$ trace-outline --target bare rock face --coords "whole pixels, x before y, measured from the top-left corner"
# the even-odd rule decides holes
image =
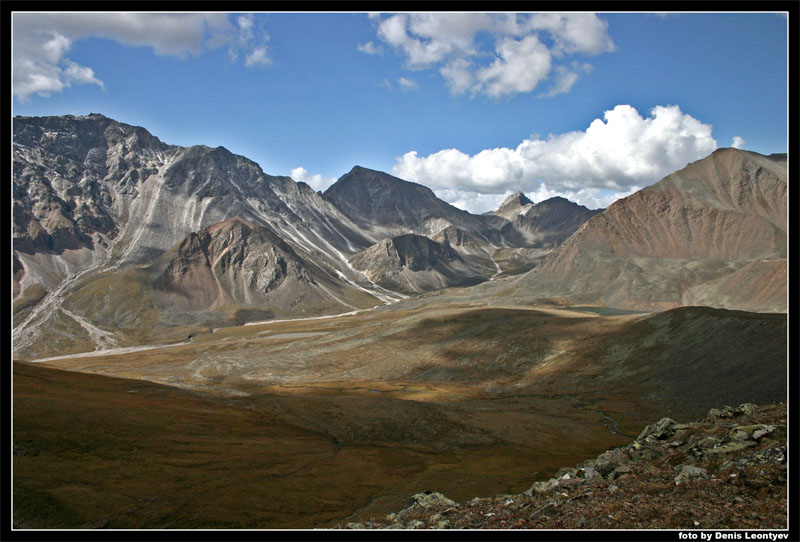
[[[786,202],[787,180],[785,155],[766,156],[734,149],[719,149],[709,156],[614,204],[587,222],[540,266],[520,280],[520,290],[543,295],[564,295],[580,301],[600,301],[609,306],[646,310],[661,310],[700,302],[714,307],[767,312],[784,312],[786,308],[786,283],[785,272],[787,213]]]
[[[304,259],[287,243],[267,228],[250,223],[238,216],[189,235],[150,267],[160,270],[153,281],[157,292],[156,305],[168,314],[184,311],[209,311],[230,306],[251,307],[254,311],[260,309],[279,316],[300,315],[313,311],[323,313],[340,312],[377,304],[376,299],[332,277],[314,263]]]
[[[187,148],[165,145],[145,130],[94,114],[86,116],[22,117],[14,118],[13,233],[14,255],[19,265],[13,292],[26,312],[15,313],[14,344],[21,349],[34,344],[41,331],[82,327],[59,309],[63,300],[81,298],[69,312],[92,322],[130,323],[128,304],[115,304],[111,299],[88,302],[78,290],[87,291],[81,281],[102,276],[110,285],[135,279],[136,287],[149,288],[133,269],[150,265],[193,232],[235,216],[280,233],[281,237],[302,260],[330,269],[340,268],[343,278],[336,277],[337,288],[347,290],[353,284],[369,288],[369,281],[346,265],[346,257],[376,242],[330,203],[306,185],[288,178],[266,175],[256,163],[223,149],[199,145]],[[352,310],[352,302],[327,299],[327,303],[309,304],[307,313],[337,305],[346,311]],[[64,341],[71,343],[80,332],[65,331]],[[47,301],[47,306],[36,306],[36,299]],[[44,300],[40,292],[53,293]],[[115,279],[108,274],[124,273]]]
[[[521,214],[523,214],[530,210],[534,203],[521,192],[516,192],[506,198],[497,210],[493,214],[504,217],[508,220],[512,220]]]
[[[16,250],[27,253],[40,251],[58,253],[81,247],[90,247],[101,238],[114,239],[119,231],[113,207],[113,191],[134,192],[138,183],[154,172],[153,166],[159,163],[172,148],[162,143],[143,129],[122,124],[102,116],[93,114],[85,117],[66,117],[16,118],[14,125],[14,245]]]
[[[265,297],[279,287],[288,279],[301,283],[310,284],[311,278],[305,269],[309,266],[287,244],[267,229],[250,224],[240,217],[235,217],[190,235],[168,254],[174,254],[158,280],[158,286],[168,294],[176,294],[186,307],[194,310],[215,308],[231,302],[248,303],[266,302]]]
[[[374,282],[390,290],[411,294],[454,286],[472,285],[486,280],[486,276],[472,267],[446,242],[441,244],[426,237],[412,234],[407,234],[384,240],[353,256],[350,260],[351,265],[363,272]]]
[[[517,207],[519,211],[510,222],[501,228],[502,237],[514,246],[530,248],[549,249],[558,246],[600,210],[591,210],[561,197],[554,197],[534,205],[532,203]],[[509,206],[504,204],[498,212]]]
[[[449,226],[430,238],[434,241],[441,244],[446,244],[461,254],[484,253],[492,247],[485,239],[455,226]]]

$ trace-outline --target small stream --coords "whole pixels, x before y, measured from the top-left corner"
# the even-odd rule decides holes
[[[627,434],[623,433],[619,431],[619,424],[617,420],[612,417],[601,411],[594,411],[609,422],[604,424],[612,434],[619,436],[635,439],[637,437]]]

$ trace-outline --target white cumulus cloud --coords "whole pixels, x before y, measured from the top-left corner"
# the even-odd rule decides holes
[[[264,44],[268,37],[265,32],[258,31],[256,22],[251,15],[238,16],[234,24],[228,14],[220,13],[73,13],[16,13],[12,14],[13,77],[12,82],[13,96],[24,102],[34,94],[46,96],[75,84],[104,84],[92,67],[79,65],[67,57],[77,41],[91,36],[112,39],[124,45],[137,47],[142,46],[150,47],[155,54],[182,56],[201,54],[206,49],[229,45],[232,58],[238,58],[240,51],[254,65],[265,65],[268,57]]]
[[[306,169],[302,167],[298,167],[291,170],[290,177],[297,182],[303,182],[307,184],[317,191],[323,191],[333,184],[337,180],[333,178],[327,178],[319,174],[310,175]]]
[[[437,69],[453,94],[484,94],[496,98],[530,92],[551,76],[555,65],[556,82],[548,95],[567,92],[576,82],[582,70],[563,71],[561,61],[566,62],[568,55],[593,55],[614,51],[615,46],[608,32],[607,23],[591,13],[502,14],[474,13],[404,13],[385,16],[371,16],[372,20],[378,22],[377,37],[404,55],[409,69]]]
[[[742,149],[745,145],[745,141],[742,137],[738,136],[734,136],[732,142],[731,146],[734,148],[738,149]]]
[[[430,186],[434,190],[447,190],[498,196],[520,190],[528,194],[558,194],[588,206],[606,206],[610,197],[621,197],[652,183],[693,161],[706,156],[718,147],[712,135],[712,127],[681,111],[678,106],[655,106],[645,118],[629,105],[618,105],[590,123],[586,130],[525,139],[515,148],[492,148],[470,155],[455,149],[446,149],[422,157],[414,150],[398,157],[391,172],[396,176]]]

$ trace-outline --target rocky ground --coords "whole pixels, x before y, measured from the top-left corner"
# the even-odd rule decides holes
[[[787,528],[787,459],[786,407],[784,403],[762,406],[746,403],[734,408],[712,409],[704,419],[683,425],[667,417],[646,427],[636,439],[626,446],[613,449],[571,468],[561,468],[552,479],[536,482],[522,494],[480,498],[458,503],[438,493],[428,491],[414,495],[404,509],[381,518],[373,518],[340,526],[349,529],[781,529]]]

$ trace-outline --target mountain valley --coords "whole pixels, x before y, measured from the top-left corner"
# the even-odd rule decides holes
[[[329,528],[402,509],[410,496],[427,489],[464,502],[474,497],[520,493],[564,468],[631,443],[642,429],[665,416],[691,422],[724,405],[781,403],[787,396],[787,157],[724,148],[603,209],[591,210],[560,197],[534,202],[518,191],[492,213],[474,215],[440,200],[430,188],[357,165],[322,193],[288,177],[268,176],[256,163],[220,147],[166,145],[145,130],[96,115],[14,118],[12,285],[13,289],[14,523],[21,528]]]

